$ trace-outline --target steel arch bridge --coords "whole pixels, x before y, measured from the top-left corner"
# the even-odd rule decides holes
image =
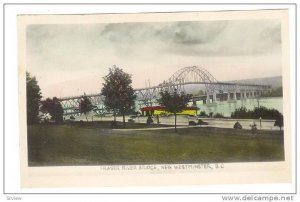
[[[220,93],[247,93],[251,92],[262,93],[270,90],[272,88],[268,85],[248,84],[244,83],[224,82],[220,82],[210,73],[204,68],[195,66],[185,67],[180,69],[176,72],[167,80],[157,86],[135,89],[137,96],[138,100],[148,100],[155,99],[159,98],[159,93],[162,91],[174,91],[175,89],[179,92],[185,92],[185,86],[191,84],[201,84],[205,85],[206,95],[212,95]]]
[[[191,66],[182,68],[177,71],[168,79],[156,86],[151,86],[144,88],[140,88],[134,89],[136,94],[139,105],[149,106],[154,102],[160,97],[160,91],[167,91],[172,92],[176,89],[178,92],[185,92],[185,86],[191,84],[201,84],[205,86],[205,93],[204,97],[206,102],[210,102],[211,98],[214,103],[217,99],[217,95],[222,94],[227,94],[227,100],[236,100],[238,96],[241,99],[246,99],[249,97],[255,97],[259,96],[263,93],[267,92],[271,90],[271,86],[267,85],[251,84],[232,82],[220,82],[209,72],[205,68],[196,66]],[[83,96],[75,96],[73,97],[67,97],[59,99],[65,111],[65,114],[69,114],[74,113],[78,110],[79,103]],[[100,94],[93,94],[91,95],[85,95],[90,98],[93,105],[102,105],[104,97]],[[105,111],[105,107],[101,109],[97,109],[100,110]]]

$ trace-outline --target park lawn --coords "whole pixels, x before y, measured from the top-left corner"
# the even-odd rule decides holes
[[[116,130],[88,127],[84,127],[76,125],[32,125],[28,127],[28,160],[29,166],[98,165],[146,164],[198,163],[229,162],[250,162],[273,161],[284,161],[283,131],[259,131],[258,135],[253,136],[249,130],[219,129],[221,128],[180,128],[176,134],[173,129],[136,131],[137,130],[124,130],[120,129]]]

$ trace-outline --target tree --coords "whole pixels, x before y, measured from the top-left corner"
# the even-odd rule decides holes
[[[272,108],[270,109],[269,109],[263,106],[259,106],[261,107],[256,107],[252,110],[248,110],[244,107],[238,108],[231,114],[231,118],[248,119],[276,119],[283,115],[277,110]]]
[[[87,116],[89,113],[94,107],[91,102],[89,98],[84,94],[82,97],[82,98],[79,105],[79,109],[80,113],[81,113],[85,114],[87,122],[88,122],[88,120]]]
[[[58,99],[59,98],[53,97],[53,99],[48,98],[40,103],[42,103],[41,111],[43,112],[47,112],[51,115],[51,119],[55,121],[56,123],[60,123],[63,122],[63,109],[61,104]]]
[[[185,107],[186,107],[188,103],[191,98],[191,96],[192,95],[183,93],[178,94],[176,89],[173,93],[167,92],[169,91],[160,92],[161,98],[157,100],[161,105],[165,107],[165,110],[169,112],[174,114],[175,118],[175,131],[177,131],[177,113],[182,112]]]
[[[280,115],[278,115],[275,121],[274,126],[278,126],[280,128],[280,132],[283,125],[284,125],[283,116],[281,113]]]
[[[27,124],[31,124],[38,123],[39,121],[39,111],[40,101],[42,97],[41,95],[41,91],[37,81],[35,77],[32,77],[27,71],[26,73],[26,91],[27,117]]]
[[[123,116],[123,125],[124,129],[126,127],[125,120],[125,114],[133,111],[135,104],[136,94],[135,96],[134,91],[131,85],[132,83],[131,75],[127,73],[126,73],[121,69],[115,66],[113,68],[109,68],[109,73],[104,78],[103,76],[104,81],[102,91],[101,89],[101,94],[105,97],[104,102],[105,106],[109,109],[113,111],[114,118],[114,122],[116,122],[116,114],[119,113]]]

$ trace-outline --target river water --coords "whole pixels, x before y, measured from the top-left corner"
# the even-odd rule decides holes
[[[263,106],[267,108],[273,108],[277,110],[282,113],[283,111],[283,106],[282,97],[270,97],[266,98],[256,98],[243,100],[229,101],[218,101],[215,103],[211,103],[205,104],[201,101],[196,102],[198,109],[199,107],[199,111],[205,111],[208,115],[211,111],[214,114],[219,113],[226,117],[230,117],[231,113],[235,111],[235,109],[242,107],[246,107],[246,108],[251,110],[259,106]]]

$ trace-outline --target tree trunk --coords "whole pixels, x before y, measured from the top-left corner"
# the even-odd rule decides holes
[[[89,114],[86,113],[82,113],[85,115],[86,119],[87,123],[88,121],[87,115]]]
[[[115,109],[113,111],[114,121],[116,124],[116,114]]]
[[[123,113],[122,112],[123,118],[123,128],[126,128],[125,118],[125,114]]]
[[[178,114],[174,113],[175,117],[175,132],[177,132],[177,115]]]

